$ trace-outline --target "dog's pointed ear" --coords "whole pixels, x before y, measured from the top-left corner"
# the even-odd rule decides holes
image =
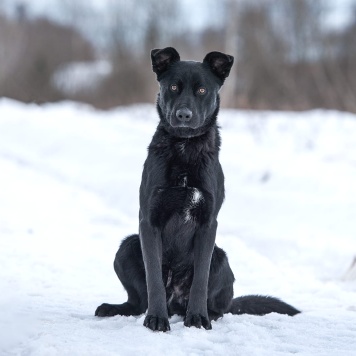
[[[220,52],[215,51],[207,54],[204,59],[203,63],[207,64],[212,72],[223,82],[229,75],[232,66],[234,62],[234,57]]]
[[[168,48],[160,49],[153,49],[151,52],[152,70],[157,74],[157,78],[164,72],[167,70],[170,65],[181,60],[178,52],[173,48],[171,47],[166,47]]]

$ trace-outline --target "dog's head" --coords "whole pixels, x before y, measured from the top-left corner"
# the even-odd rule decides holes
[[[211,52],[206,55],[203,62],[181,61],[178,53],[173,47],[168,47],[163,49],[155,49],[151,51],[152,67],[157,76],[157,79],[160,85],[160,91],[158,96],[157,105],[161,120],[161,124],[165,127],[167,131],[176,136],[183,137],[187,137],[196,136],[202,134],[212,121],[215,120],[219,106],[219,91],[229,73],[234,61],[234,57],[218,52]]]

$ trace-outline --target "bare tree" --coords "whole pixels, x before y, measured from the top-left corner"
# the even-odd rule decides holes
[[[43,102],[64,99],[63,95],[56,90],[52,85],[51,80],[53,74],[60,65],[67,62],[78,60],[93,60],[93,51],[91,46],[78,32],[71,28],[53,23],[45,19],[38,19],[31,22],[25,18],[21,18],[17,22],[0,19],[0,26],[2,26],[2,31],[0,31],[0,47],[5,49],[2,55],[2,62],[0,78],[0,95],[6,96],[27,102]]]
[[[223,96],[225,106],[259,109],[294,109],[298,110],[320,107],[332,108],[356,112],[356,0],[351,23],[341,31],[326,30],[322,19],[326,11],[324,0],[223,0],[219,1],[207,0],[202,11],[209,20],[209,26],[198,30],[188,26],[186,16],[175,0],[112,0],[108,2],[108,9],[99,16],[88,7],[85,1],[58,0],[57,5],[61,7],[82,31],[89,28],[87,37],[99,44],[95,52],[87,40],[77,31],[70,27],[52,23],[46,20],[27,21],[25,10],[20,12],[17,21],[11,21],[0,15],[0,94],[21,100],[42,102],[67,98],[88,102],[98,107],[105,108],[137,102],[153,102],[157,89],[151,69],[149,53],[152,48],[176,47],[185,59],[201,60],[207,52],[216,50],[232,54],[236,60]],[[58,92],[51,84],[53,73],[64,63],[94,59],[98,57],[108,59],[112,65],[112,73],[93,90],[71,94]]]

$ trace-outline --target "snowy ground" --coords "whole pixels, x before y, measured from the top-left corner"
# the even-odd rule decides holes
[[[140,105],[102,113],[78,104],[68,103],[41,106],[25,105],[5,99],[0,101],[0,355],[162,355],[282,355],[296,353],[300,355],[356,355],[356,276],[354,272],[344,275],[356,254],[356,116],[337,112],[317,111],[302,113],[251,112],[227,110],[220,113],[223,141],[221,158],[226,178],[227,197],[219,217],[217,244],[227,251],[236,278],[235,295],[254,293],[276,295],[304,312],[293,318],[276,314],[261,317],[228,315],[213,324],[212,331],[184,328],[181,317],[171,318],[171,333],[153,333],[142,326],[144,317],[117,317],[100,319],[93,316],[96,306],[104,302],[124,302],[126,296],[112,269],[113,258],[121,239],[128,234],[137,232],[138,194],[142,165],[146,155],[146,149],[157,122],[154,105]]]

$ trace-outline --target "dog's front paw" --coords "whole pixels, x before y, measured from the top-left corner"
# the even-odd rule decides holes
[[[196,314],[188,313],[187,314],[184,320],[184,325],[188,327],[194,326],[198,328],[201,328],[202,326],[207,330],[213,329],[210,321],[209,318],[200,314]]]
[[[145,318],[144,322],[144,326],[154,331],[161,331],[165,332],[170,330],[170,326],[169,323],[168,318],[155,316],[153,315],[147,315]]]

